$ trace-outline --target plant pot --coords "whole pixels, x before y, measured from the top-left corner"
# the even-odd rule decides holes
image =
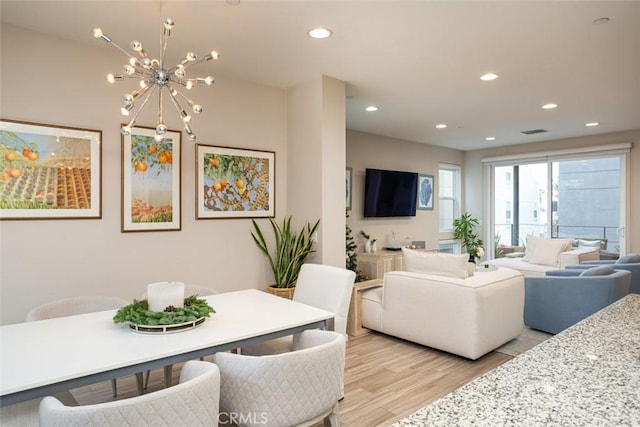
[[[282,297],[288,299],[292,299],[294,294],[295,288],[296,287],[284,288],[278,288],[272,285],[268,285],[267,288],[267,292],[274,295]]]

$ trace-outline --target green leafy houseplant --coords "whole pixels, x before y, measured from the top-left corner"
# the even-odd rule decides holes
[[[357,245],[354,238],[352,234],[352,230],[346,222],[346,268],[356,273],[356,277],[355,282],[360,282],[366,280],[362,271],[358,270],[356,248],[357,250]],[[347,209],[346,214],[346,218],[349,219],[349,212]]]
[[[302,266],[309,255],[315,251],[313,247],[313,237],[317,230],[320,220],[319,220],[312,226],[307,222],[298,233],[291,230],[291,216],[284,218],[282,225],[280,225],[273,219],[269,217],[275,240],[275,244],[272,251],[269,247],[262,231],[256,221],[252,220],[254,230],[251,233],[254,241],[258,247],[268,258],[275,281],[273,286],[277,288],[290,288],[295,287],[299,272]]]
[[[453,223],[454,231],[454,238],[460,240],[465,248],[471,259],[481,255],[480,253],[481,249],[484,254],[483,246],[483,242],[479,235],[475,230],[475,227],[479,225],[479,221],[470,214],[465,212],[461,217],[454,219]]]

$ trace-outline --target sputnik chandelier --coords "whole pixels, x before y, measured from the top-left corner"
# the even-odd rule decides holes
[[[127,93],[123,97],[124,104],[120,111],[123,116],[128,116],[133,112],[133,117],[121,130],[124,135],[130,134],[138,116],[154,92],[158,91],[158,118],[155,139],[162,140],[167,128],[163,116],[163,93],[166,93],[184,123],[184,130],[189,136],[189,141],[196,142],[196,136],[193,132],[190,124],[192,117],[180,104],[178,97],[184,100],[195,114],[200,114],[203,110],[202,106],[194,102],[177,89],[181,87],[190,91],[195,84],[204,84],[210,86],[215,82],[212,76],[192,78],[187,78],[187,69],[202,62],[219,59],[220,55],[216,51],[212,51],[201,59],[196,61],[197,57],[195,53],[189,52],[172,68],[165,68],[165,56],[167,45],[174,23],[173,19],[167,18],[164,22],[164,28],[161,40],[161,54],[160,59],[150,58],[140,42],[136,40],[131,41],[130,46],[137,56],[133,56],[114,42],[97,27],[92,30],[93,36],[117,48],[129,57],[129,63],[124,65],[122,75],[108,74],[107,78],[108,82],[113,83],[129,78],[139,79],[139,88]]]

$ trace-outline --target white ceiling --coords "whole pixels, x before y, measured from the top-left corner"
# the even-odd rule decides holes
[[[141,41],[152,56],[157,56],[162,20],[170,16],[175,22],[166,58],[174,61],[191,49],[201,56],[213,48],[222,54],[220,61],[194,67],[196,75],[213,74],[221,85],[224,76],[284,88],[325,75],[347,82],[347,128],[360,131],[465,150],[620,131],[640,129],[640,1],[293,1],[241,0],[237,6],[223,1],[59,1],[1,0],[1,21],[88,44],[98,49],[110,48],[91,37],[91,29],[97,26],[125,49],[133,38]],[[333,38],[313,41],[305,32],[318,25],[332,29]],[[502,77],[492,82],[482,82],[478,76],[491,70]],[[549,133],[526,136],[520,131],[543,128]],[[554,110],[542,110],[541,105],[552,101],[560,106]],[[373,103],[381,108],[375,113],[366,113],[363,108]],[[592,25],[599,17],[611,18],[607,25]],[[585,122],[600,122],[599,127],[585,127]],[[448,123],[446,130],[435,129],[437,123]],[[484,140],[489,135],[497,139],[491,143]]]

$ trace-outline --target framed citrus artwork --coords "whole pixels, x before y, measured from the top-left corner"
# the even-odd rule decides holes
[[[196,144],[196,169],[197,173],[196,186],[196,219],[275,217],[275,195],[274,191],[275,169],[275,152],[226,147],[212,146]]]
[[[129,135],[122,135],[122,232],[165,231],[181,230],[181,132],[170,130],[157,139],[155,128],[134,127]]]
[[[92,219],[101,218],[101,153],[102,131],[87,129],[0,119],[0,219]]]

